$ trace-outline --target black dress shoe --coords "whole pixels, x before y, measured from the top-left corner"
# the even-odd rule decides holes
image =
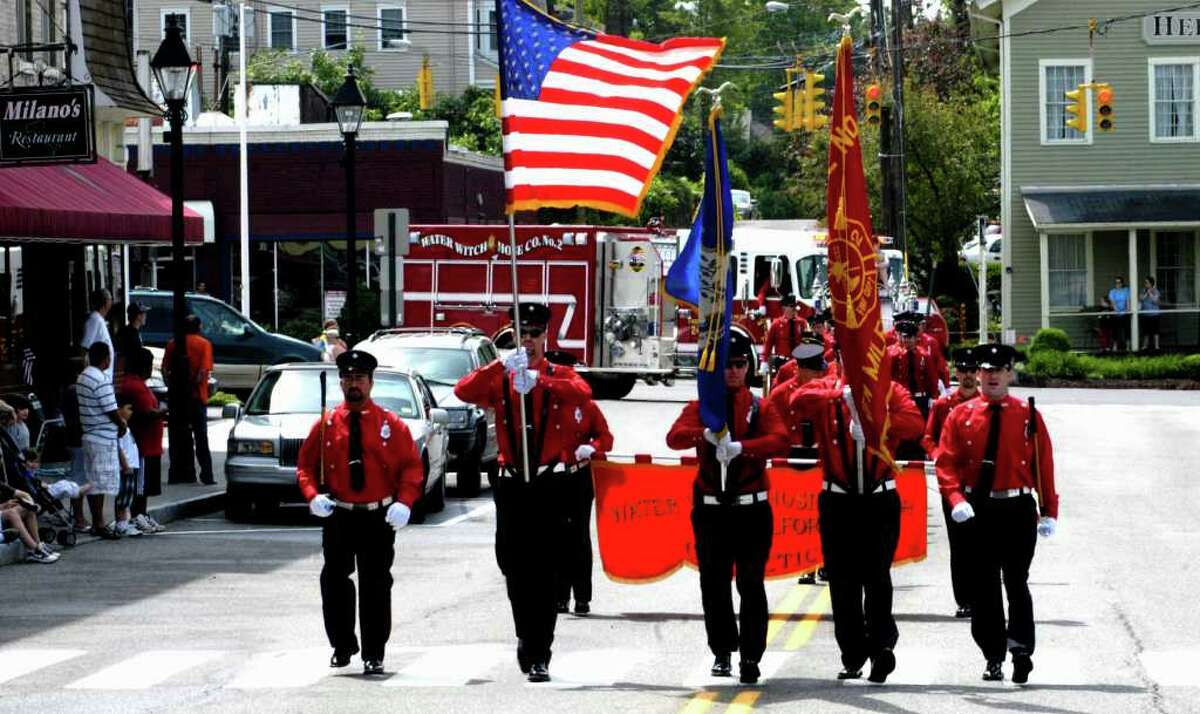
[[[576,601],[574,607],[574,614],[580,616],[585,616],[590,614],[590,604],[587,602]]]
[[[354,653],[340,653],[336,652],[331,656],[330,663],[330,668],[340,668],[348,666]]]
[[[960,619],[968,619],[972,617],[972,610],[970,606],[959,606],[956,611],[955,618]]]
[[[380,675],[384,674],[384,668],[381,660],[364,660],[363,665],[363,675]]]
[[[799,584],[816,584],[816,576],[815,572],[810,572],[800,575],[797,582]]]
[[[758,682],[761,674],[760,668],[757,662],[749,660],[742,660],[740,663],[740,682],[744,684],[754,684]]]
[[[816,575],[818,580],[823,583],[828,583],[828,578],[827,574],[826,569],[822,567],[816,571]]]
[[[1014,683],[1021,684],[1027,683],[1029,674],[1033,668],[1033,663],[1030,654],[1014,652],[1012,658],[1013,663],[1012,680]]]
[[[547,665],[539,662],[531,665],[527,677],[528,681],[533,683],[548,682],[550,678]]]
[[[988,661],[982,677],[983,681],[1003,681],[1004,679],[1001,660]]]
[[[731,658],[730,654],[718,654],[715,658],[710,672],[713,677],[727,677],[732,676]]]
[[[894,671],[896,664],[895,654],[891,648],[883,648],[872,660],[872,665],[868,680],[873,683],[881,684],[886,682],[887,677]]]
[[[556,609],[559,614],[564,614],[569,612],[569,605],[568,601],[559,601],[556,605]]]
[[[862,669],[853,669],[846,667],[837,674],[837,679],[842,680],[859,679],[862,675]]]

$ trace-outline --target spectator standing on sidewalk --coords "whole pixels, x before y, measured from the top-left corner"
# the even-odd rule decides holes
[[[187,379],[191,389],[191,397],[188,409],[187,420],[195,443],[195,455],[200,467],[200,482],[206,485],[215,484],[211,455],[209,450],[207,428],[208,379],[213,367],[213,355],[212,344],[201,335],[202,321],[195,315],[188,315],[185,319],[185,347],[190,373]],[[163,361],[164,378],[170,383],[170,372],[175,346],[173,338],[166,345]],[[187,473],[188,469],[179,472]]]
[[[91,297],[92,311],[85,322],[82,337],[80,344],[85,349],[89,349],[95,342],[101,342],[107,346],[110,357],[108,365],[104,373],[110,384],[113,382],[114,370],[113,358],[114,348],[107,322],[107,316],[113,304],[112,294],[106,289],[101,288],[92,292]]]
[[[166,413],[146,383],[152,371],[153,359],[152,353],[147,348],[141,348],[127,356],[126,369],[118,389],[120,403],[131,405],[133,412],[129,424],[140,455],[139,476],[131,508],[134,525],[144,533],[160,532],[166,529],[147,513],[148,498],[161,495],[161,467],[163,424]]]
[[[82,444],[85,479],[94,485],[87,498],[92,520],[91,534],[106,539],[116,539],[120,537],[110,526],[105,525],[103,512],[105,496],[118,496],[120,485],[118,439],[126,430],[126,425],[119,414],[112,383],[105,376],[105,370],[111,367],[111,353],[107,344],[97,341],[88,350],[88,366],[79,376],[76,382],[76,390],[82,434]]]
[[[118,439],[118,455],[120,472],[118,493],[114,503],[114,531],[121,537],[139,536],[143,534],[131,521],[130,508],[136,491],[139,478],[138,466],[140,462],[140,456],[131,431],[127,428]],[[133,412],[131,405],[125,404],[118,409],[119,416],[128,424]]]
[[[77,354],[66,361],[67,366],[62,395],[60,399],[60,411],[64,422],[65,442],[70,461],[68,476],[72,481],[80,486],[88,485],[84,466],[82,447],[82,427],[80,421],[76,382],[85,367],[86,357]],[[78,533],[87,533],[91,527],[85,518],[82,497],[76,496],[71,499],[74,530]]]
[[[143,344],[140,330],[144,326],[146,307],[136,302],[131,302],[127,308],[127,323],[117,330],[115,338],[116,368],[117,375],[129,370],[128,361],[133,353],[143,348]]]

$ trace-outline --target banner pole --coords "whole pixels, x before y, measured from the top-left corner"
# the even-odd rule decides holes
[[[509,224],[510,259],[513,302],[513,319],[514,341],[518,350],[523,349],[521,342],[521,329],[519,313],[519,291],[517,269],[517,248],[515,230],[515,215],[511,211],[508,215]],[[527,418],[524,395],[519,400],[519,411],[521,422],[521,449],[523,468],[523,480],[528,483],[530,479],[530,461],[528,449]]]

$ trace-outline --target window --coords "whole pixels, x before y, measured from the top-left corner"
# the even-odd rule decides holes
[[[402,5],[381,5],[378,9],[378,20],[379,24],[378,39],[378,50],[405,49],[409,43],[406,25],[406,7]]]
[[[796,267],[799,296],[810,300],[821,290],[821,286],[826,282],[826,272],[827,268],[824,256],[816,255],[810,255],[796,260]]]
[[[1151,140],[1156,142],[1197,141],[1197,83],[1200,72],[1200,58],[1172,58],[1168,60],[1150,60],[1150,74]]]
[[[242,338],[253,330],[242,316],[224,304],[203,300],[197,300],[192,302],[190,306],[191,310],[201,321],[201,333],[215,343],[228,343]]]
[[[480,52],[493,55],[498,53],[498,26],[496,20],[496,13],[494,8],[481,7],[477,11],[476,26],[476,49]]]
[[[344,7],[322,7],[323,23],[324,49],[346,49],[348,45],[348,29],[347,22],[348,10]]]
[[[291,51],[295,50],[296,21],[294,13],[289,10],[284,11],[270,11],[269,16],[269,46],[273,49]]]
[[[1192,231],[1155,232],[1156,287],[1160,290],[1162,307],[1194,306],[1197,304],[1196,285],[1196,270],[1195,235]]]
[[[765,291],[769,295],[773,292],[770,286],[772,262],[776,260],[780,261],[781,275],[781,282],[777,290],[780,295],[792,294],[791,277],[788,268],[788,256],[784,255],[775,256],[767,255],[755,257],[755,266],[753,288],[757,294]]]
[[[160,29],[162,38],[165,38],[166,29],[173,25],[179,27],[185,42],[190,45],[191,43],[190,30],[190,11],[186,9],[162,9],[160,13],[161,25]]]
[[[1051,308],[1081,308],[1087,306],[1088,294],[1087,239],[1086,234],[1068,234],[1066,235],[1050,235],[1047,240],[1048,250],[1049,304]]]
[[[1070,116],[1065,110],[1069,102],[1064,93],[1077,89],[1078,85],[1091,81],[1091,66],[1087,60],[1043,60],[1039,63],[1041,74],[1040,82],[1041,98],[1041,124],[1043,144],[1090,144],[1092,132],[1085,135],[1072,128],[1067,127],[1065,123]],[[1091,104],[1089,100],[1084,102],[1084,110],[1090,121]]]

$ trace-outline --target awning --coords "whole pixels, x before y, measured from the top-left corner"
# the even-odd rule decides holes
[[[100,159],[94,164],[77,164],[0,168],[0,240],[106,243],[125,242],[153,244],[171,243],[171,202],[169,197],[105,159]],[[196,212],[185,209],[185,241],[197,244],[203,241],[203,220]]]
[[[1038,231],[1065,230],[1069,231],[1118,229],[1200,227],[1200,186],[1190,185],[1167,186],[1108,186],[1086,187],[1022,187],[1021,192],[1028,213]]]

